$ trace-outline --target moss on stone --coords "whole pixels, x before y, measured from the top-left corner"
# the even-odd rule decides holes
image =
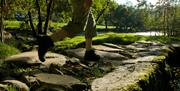
[[[158,56],[154,57],[155,58],[151,61],[157,63],[161,63],[165,61],[166,57],[164,56]]]
[[[143,91],[139,84],[135,83],[131,84],[129,84],[129,85],[123,88],[122,87],[122,91]]]

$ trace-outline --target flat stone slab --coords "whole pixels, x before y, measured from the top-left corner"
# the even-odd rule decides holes
[[[124,50],[118,48],[114,48],[102,45],[96,45],[92,47],[96,49],[96,50],[110,52],[119,52]]]
[[[123,60],[128,59],[128,58],[118,53],[109,52],[96,50],[95,51],[98,56],[99,54],[102,60],[104,59],[117,60]],[[80,48],[76,49],[68,50],[65,52],[70,56],[75,57],[81,59],[85,58],[84,57],[85,52],[85,48]]]
[[[57,86],[65,88],[66,89],[76,89],[82,87],[83,90],[84,88],[85,90],[86,86],[84,83],[80,82],[81,81],[77,79],[70,76],[64,75],[51,74],[45,73],[39,73],[41,74],[36,74],[34,75],[38,81],[46,85],[47,87],[48,85],[52,87],[54,86],[55,87],[59,87]]]
[[[27,65],[39,65],[43,63],[39,60],[37,51],[32,51],[30,52],[25,52],[20,54],[14,55],[6,59],[5,58],[5,62],[9,63],[13,63],[19,65],[19,64],[23,64],[24,66]],[[46,61],[42,64],[49,65],[52,63],[58,64],[56,63],[63,65],[65,64],[66,60],[65,56],[61,55],[62,54],[52,53],[48,52],[46,55]]]
[[[151,75],[153,71],[154,73],[157,68],[158,68],[158,64],[153,62],[155,62],[156,59],[157,63],[160,59],[159,59],[155,56],[147,56],[149,57],[144,57],[136,59],[129,60],[129,62],[133,62],[135,64],[126,64],[123,66],[118,66],[114,71],[109,73],[101,78],[99,78],[95,79],[92,83],[92,91],[123,91],[123,89],[129,85],[137,83],[140,80],[144,77]],[[160,58],[163,59],[163,58],[164,57]],[[127,59],[126,62],[128,61]]]

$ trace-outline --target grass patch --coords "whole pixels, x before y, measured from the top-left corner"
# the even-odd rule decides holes
[[[22,21],[10,20],[6,20],[5,23],[5,28],[12,29],[16,29],[20,28],[22,23],[24,22]],[[51,28],[56,29],[60,28],[68,24],[66,23],[53,22],[49,22]],[[97,25],[96,28],[99,29],[104,29],[107,27],[104,25]],[[112,29],[116,27],[114,26],[108,26],[108,29]],[[36,25],[38,24],[38,21],[36,21],[32,22]],[[44,21],[43,24],[44,26]]]
[[[11,85],[7,85],[6,89],[8,90],[6,91],[20,91],[15,87],[17,86]]]
[[[121,44],[125,44],[123,45],[134,43],[135,41],[139,41],[144,39],[143,37],[130,34],[114,33],[110,32],[108,33],[100,34],[96,36],[93,40],[93,44],[96,45],[104,43],[108,43]],[[73,39],[68,38],[62,41],[56,42],[55,46],[56,47],[52,50],[56,52],[62,51],[66,49],[70,49],[74,48],[83,47],[85,46],[85,40],[84,36],[79,36],[72,38]]]
[[[21,21],[17,21],[13,20],[15,21],[11,20],[12,21],[6,20],[5,23],[5,28],[13,29],[17,29],[20,28],[22,22]]]
[[[57,52],[62,51],[66,49],[78,48],[77,47],[78,45],[83,43],[84,41],[85,43],[85,38],[82,36],[78,36],[71,39],[69,38],[64,39],[63,41],[59,41],[55,43],[55,47],[54,47],[53,51]]]
[[[97,25],[96,28],[99,29],[105,29],[107,27],[104,25]],[[114,26],[107,26],[108,29],[113,29],[117,27]]]
[[[180,42],[180,38],[176,37],[172,37],[158,36],[140,36],[131,34],[119,33],[114,33],[110,32],[108,33],[100,34],[93,38],[93,45],[96,45],[104,43],[112,43],[116,44],[127,45],[133,43],[137,41],[152,41],[161,43],[165,44],[174,43],[172,42],[177,43],[179,40]],[[69,39],[71,38],[68,38],[62,41],[57,42],[55,48],[52,50],[56,52],[62,51],[66,49],[70,49],[74,48],[83,47],[85,46],[85,40],[84,36],[76,36],[76,37]]]
[[[66,23],[60,23],[54,22],[50,22],[50,26],[54,28],[55,29],[60,28],[68,24]]]
[[[165,44],[176,43],[180,41],[180,37],[174,37],[160,36],[149,36],[151,37],[146,37],[146,40],[149,41],[153,41]]]
[[[0,59],[3,59],[7,57],[15,54],[16,54],[21,52],[17,49],[13,47],[6,44],[4,44],[0,43]]]

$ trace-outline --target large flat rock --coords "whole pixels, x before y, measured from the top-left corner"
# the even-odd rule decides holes
[[[100,55],[101,59],[102,60],[106,59],[107,61],[107,59],[112,60],[123,60],[128,59],[128,58],[118,53],[110,52],[106,52],[109,50],[110,51],[119,51],[119,49],[114,49],[106,47],[107,48],[107,50],[105,48],[105,47],[101,46],[97,47],[96,45],[97,49],[98,49],[100,50],[95,50],[96,54],[99,55]],[[66,53],[70,56],[75,57],[81,59],[83,59],[85,52],[85,48],[77,48],[79,49],[75,49],[67,50]],[[103,47],[105,49],[103,50],[106,50],[107,51],[101,51],[99,51],[103,49],[101,48],[99,47]]]
[[[161,60],[161,61],[166,57],[160,57],[160,59],[157,58],[159,57],[154,56],[150,56],[148,57],[144,57],[136,59],[129,60],[129,61],[135,63],[133,64],[126,64],[122,66],[118,66],[114,71],[109,73],[101,78],[99,78],[95,79],[92,83],[92,90],[95,91],[124,91],[124,90],[127,87],[130,85],[138,83],[139,81],[144,79],[144,78],[148,77],[153,74],[158,67],[159,67],[157,63],[154,63],[159,61],[157,60]],[[126,91],[130,91],[129,90],[125,90]],[[126,61],[128,61],[127,59]],[[155,61],[156,60],[158,61]]]
[[[123,50],[119,48],[115,48],[107,46],[101,45],[96,45],[92,47],[96,49],[96,50],[109,52],[113,52],[117,53],[121,51],[123,51]],[[109,43],[109,45],[110,45],[110,44]],[[115,45],[114,44],[114,46],[115,46]]]
[[[40,65],[42,62],[39,60],[37,51],[33,51],[29,52],[25,52],[20,54],[14,55],[6,59],[5,58],[5,62],[10,63],[14,63],[16,65],[24,66],[28,65],[26,66],[31,65]],[[62,54],[52,53],[48,52],[46,55],[46,61],[42,64],[48,65],[52,64],[51,63],[64,65],[66,61],[66,60],[65,56],[61,55]]]
[[[51,88],[55,87],[55,88],[57,87],[61,87],[69,91],[69,90],[76,89],[76,91],[78,91],[77,89],[81,90],[80,91],[85,89],[86,87],[86,85],[79,80],[71,76],[63,75],[52,74],[44,73],[38,73],[40,74],[36,74],[34,75],[38,81],[47,86],[50,86]]]

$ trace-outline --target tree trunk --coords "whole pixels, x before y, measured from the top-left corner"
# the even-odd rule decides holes
[[[0,25],[1,29],[0,27],[1,31],[1,42],[4,43],[4,33],[3,35],[4,27],[4,0],[2,0],[1,3],[1,16]]]
[[[2,11],[1,10],[1,26],[0,24],[1,28],[1,42],[4,43],[4,33],[3,35],[4,27],[4,22],[3,24],[4,20]]]
[[[47,8],[47,12],[46,21],[44,27],[44,34],[47,35],[47,33],[48,25],[51,13],[51,8],[53,0],[50,0]]]
[[[38,23],[37,28],[38,26],[37,30],[38,28],[38,34],[44,34],[43,30],[42,29],[42,22],[41,15],[41,11],[39,3],[39,0],[36,0],[36,4],[38,11]]]
[[[105,20],[106,32],[108,30],[108,26],[107,19],[106,17]]]
[[[33,23],[32,16],[30,11],[28,11],[29,20],[30,24],[33,34],[34,37],[37,37],[37,33],[34,27]]]

